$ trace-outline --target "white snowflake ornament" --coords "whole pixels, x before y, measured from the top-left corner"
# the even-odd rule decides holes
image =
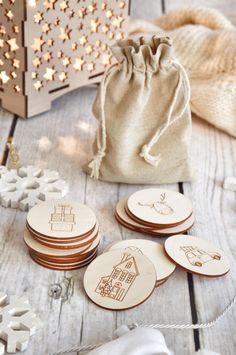
[[[68,191],[68,185],[65,180],[61,180],[58,172],[46,169],[42,169],[32,166],[22,167],[17,170],[15,169],[7,170],[5,166],[0,166],[0,199],[1,205],[5,207],[18,208],[21,210],[27,211],[37,203],[50,199],[59,199],[65,196]]]
[[[42,325],[41,321],[37,318],[35,313],[31,309],[28,300],[24,298],[18,298],[15,296],[10,296],[9,299],[5,293],[0,292],[0,339],[6,343],[6,352],[13,353],[17,351],[24,351],[27,347],[30,336],[34,334]],[[5,354],[5,348],[4,344],[0,343],[0,355]]]

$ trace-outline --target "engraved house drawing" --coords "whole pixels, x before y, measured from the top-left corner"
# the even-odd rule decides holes
[[[119,264],[115,265],[110,275],[102,277],[100,281],[95,290],[96,292],[102,295],[100,296],[111,298],[118,301],[122,302],[127,294],[132,285],[135,281],[136,277],[139,276],[139,273],[135,259],[132,255],[124,253],[122,259]]]
[[[51,230],[54,231],[62,231],[69,232],[73,231],[73,230],[75,223],[75,214],[72,213],[73,208],[69,205],[61,204],[54,206],[54,211],[51,215],[50,221],[49,222],[51,225]]]
[[[184,246],[179,248],[184,252],[186,257],[190,264],[195,266],[202,267],[203,265],[204,264],[213,260],[219,260],[221,259],[221,255],[219,253],[215,252],[208,252],[201,249],[197,247],[191,246]]]

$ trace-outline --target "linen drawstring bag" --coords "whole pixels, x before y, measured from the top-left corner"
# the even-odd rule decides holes
[[[141,37],[138,41],[128,40],[120,41],[117,45],[112,47],[112,51],[118,63],[109,68],[105,74],[101,83],[94,103],[93,110],[95,116],[99,122],[96,144],[96,153],[87,170],[93,178],[114,182],[146,184],[171,183],[190,180],[191,172],[189,160],[188,147],[191,134],[191,115],[189,106],[190,94],[189,82],[185,70],[175,59],[170,38],[163,35],[149,38]]]

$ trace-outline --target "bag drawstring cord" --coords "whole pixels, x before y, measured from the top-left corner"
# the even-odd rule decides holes
[[[98,150],[92,161],[90,162],[88,166],[91,170],[90,177],[97,179],[99,178],[99,175],[101,163],[106,154],[106,139],[107,141],[106,129],[105,104],[105,99],[107,88],[111,75],[116,71],[117,71],[117,64],[114,64],[106,71],[100,84],[100,93],[99,97],[101,110],[101,126],[98,130],[97,135],[97,146]]]
[[[177,87],[168,113],[166,122],[163,124],[162,128],[158,129],[154,135],[149,142],[142,147],[139,155],[148,163],[153,166],[158,166],[161,159],[161,155],[154,156],[150,154],[152,148],[158,141],[170,125],[171,125],[175,122],[180,118],[181,118],[187,107],[190,101],[190,86],[188,77],[186,72],[182,65],[175,60],[171,62],[175,65],[175,67],[179,69],[179,79]],[[176,104],[177,98],[179,94],[180,90],[182,86],[182,82],[184,83],[186,91],[185,97],[185,101],[182,109],[180,113],[172,120],[173,115],[173,111]]]

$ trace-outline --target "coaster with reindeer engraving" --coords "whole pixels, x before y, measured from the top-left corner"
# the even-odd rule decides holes
[[[182,223],[177,226],[168,228],[154,229],[152,227],[142,224],[141,224],[139,220],[132,216],[127,208],[128,197],[122,197],[116,206],[115,217],[118,222],[125,227],[134,231],[144,234],[146,234],[158,237],[161,236],[168,236],[183,233],[190,229],[194,223],[194,216],[192,213],[188,219],[187,219]]]
[[[164,246],[167,254],[174,262],[188,271],[194,273],[201,275],[214,277],[221,276],[225,275],[230,269],[229,261],[225,253],[216,246],[208,241],[197,237],[184,235],[177,235],[167,239]]]
[[[96,217],[93,211],[87,206],[79,203],[66,200],[53,200],[49,201],[43,202],[33,207],[29,212],[27,216],[27,223],[32,230],[39,234],[48,238],[59,239],[67,239],[77,238],[91,231],[94,227],[96,223]]]
[[[156,285],[156,273],[155,268],[151,261],[145,256],[143,254],[131,251],[119,250],[113,250],[105,253],[96,258],[88,267],[84,276],[84,288],[89,298],[96,304],[104,308],[114,310],[120,310],[132,308],[144,302],[152,293]]]
[[[111,246],[109,250],[124,249],[125,252],[133,251],[138,252],[148,257],[155,267],[156,271],[157,278],[157,282],[162,281],[169,277],[174,271],[177,266],[167,257],[163,246],[159,243],[143,239],[131,239],[129,240],[123,240]]]
[[[192,206],[191,201],[182,194],[169,190],[152,188],[138,191],[133,194],[128,198],[127,205],[128,210],[132,216],[142,224],[156,228],[156,229],[174,227],[182,223],[189,218],[192,213]]]

